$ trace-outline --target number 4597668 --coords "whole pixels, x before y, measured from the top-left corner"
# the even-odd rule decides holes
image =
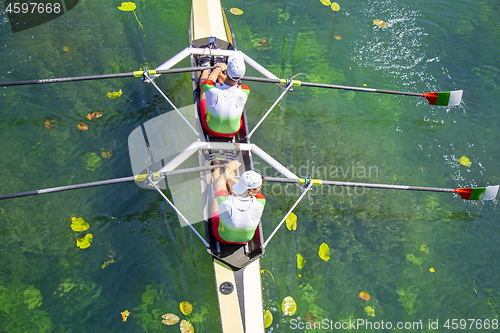
[[[468,330],[477,329],[477,330],[484,329],[498,329],[498,319],[491,319],[493,320],[487,319],[482,320],[480,319],[449,319],[445,321],[444,327],[448,329],[470,329]]]
[[[56,2],[57,3],[40,3],[32,2],[30,3],[9,3],[6,8],[6,12],[10,14],[12,13],[17,14],[23,13],[24,14],[28,13],[35,14],[42,14],[61,13],[61,4]]]

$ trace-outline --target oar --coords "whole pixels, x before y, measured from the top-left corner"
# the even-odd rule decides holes
[[[79,81],[89,80],[108,79],[112,78],[135,77],[142,77],[145,71],[135,71],[133,72],[122,73],[108,74],[96,75],[73,77],[58,78],[46,79],[42,79],[22,81],[10,82],[6,82],[0,83],[0,87],[4,86],[27,85],[50,83],[66,82]],[[189,67],[185,68],[176,68],[164,70],[148,70],[149,75],[179,73],[197,71],[201,71],[206,69],[210,69],[210,67]]]
[[[133,176],[113,179],[93,182],[80,184],[57,187],[18,193],[4,195],[0,195],[0,200],[21,197],[64,191],[85,188],[114,184],[133,181],[144,181],[148,179],[149,174],[140,174]],[[190,168],[165,172],[153,172],[153,179],[158,179],[162,177],[191,173],[205,171],[217,168],[223,167],[226,165],[215,165],[211,166],[207,166]]]
[[[312,181],[313,184],[318,185],[346,186],[351,187],[362,187],[371,188],[392,189],[401,190],[422,191],[456,193],[457,193],[465,200],[491,200],[495,199],[499,190],[499,185],[493,186],[469,188],[463,188],[453,189],[441,188],[421,187],[413,186],[391,185],[384,184],[362,183],[351,182],[329,181],[314,179],[296,179],[272,177],[264,177],[264,181],[274,182],[295,183],[302,185],[307,184],[308,181]]]
[[[445,92],[413,93],[369,88],[365,87],[356,87],[337,85],[305,82],[297,80],[283,79],[274,79],[243,76],[241,80],[272,83],[284,85],[288,85],[291,81],[294,86],[303,86],[323,88],[370,92],[390,94],[421,97],[425,97],[431,105],[446,106],[451,106],[460,105],[462,98],[463,90],[460,90]]]

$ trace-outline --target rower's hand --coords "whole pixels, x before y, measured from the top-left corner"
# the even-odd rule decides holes
[[[234,160],[230,162],[229,162],[226,168],[226,172],[229,172],[234,173],[234,171],[240,167],[241,163],[239,161],[235,160]]]
[[[223,72],[227,70],[227,64],[222,62],[215,64],[215,66],[219,66],[221,68],[221,72]]]

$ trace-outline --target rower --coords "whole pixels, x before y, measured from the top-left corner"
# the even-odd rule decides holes
[[[240,163],[235,160],[230,162],[221,176],[219,169],[214,169],[213,174],[214,182],[216,191],[213,203],[212,224],[212,230],[214,235],[220,243],[227,244],[245,244],[252,239],[260,221],[266,201],[264,195],[259,192],[262,185],[262,176],[256,172],[252,170],[245,171],[240,177],[239,182],[235,179],[234,174],[235,170],[239,167]],[[227,183],[229,190],[226,186]]]
[[[208,70],[204,70],[201,75],[199,83],[200,87],[200,107],[202,124],[205,130],[210,136],[225,137],[234,137],[243,125],[242,115],[250,90],[248,86],[238,84],[240,78],[244,76],[246,68],[243,56],[240,52],[234,52],[227,58],[227,66],[222,57],[214,57],[215,67],[208,75]],[[204,67],[210,65],[210,56],[201,56],[199,60],[199,65]]]

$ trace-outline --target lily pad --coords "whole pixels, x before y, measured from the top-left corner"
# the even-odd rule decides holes
[[[232,14],[237,15],[242,15],[244,13],[241,9],[237,8],[231,8],[230,11]]]
[[[385,28],[387,25],[388,24],[384,21],[379,19],[375,19],[374,21],[373,19],[373,23],[377,26],[383,28]]]
[[[265,328],[266,328],[270,327],[273,321],[273,318],[272,314],[269,310],[265,310],[264,313],[264,320]]]
[[[368,301],[368,300],[372,299],[371,298],[369,294],[365,292],[361,292],[359,295],[359,297],[363,299]]]
[[[126,311],[121,312],[122,320],[124,322],[129,318],[127,317],[131,314],[128,310],[124,310]]]
[[[77,244],[77,248],[78,247],[82,249],[88,248],[91,244],[93,239],[93,235],[89,233],[84,236],[76,240]]]
[[[72,222],[71,227],[73,231],[81,232],[86,230],[89,229],[89,225],[84,219],[80,218],[72,217]]]
[[[188,315],[192,312],[193,308],[193,306],[189,303],[190,302],[184,301],[180,303],[180,309],[183,314],[187,316]]]
[[[166,325],[173,325],[179,322],[179,320],[180,320],[178,316],[174,314],[168,313],[169,314],[164,314],[162,317],[162,323]]]
[[[297,267],[298,269],[302,269],[304,265],[305,261],[302,255],[301,254],[297,254]]]
[[[185,320],[182,320],[180,326],[180,331],[183,333],[194,333],[194,328],[191,323]]]
[[[282,303],[282,308],[284,315],[286,315],[293,316],[295,313],[297,309],[297,306],[295,300],[290,296],[286,296],[288,297],[285,297]]]
[[[122,5],[118,7],[119,10],[124,11],[132,11],[136,9],[136,4],[133,2],[124,2],[120,4]]]
[[[471,164],[470,159],[465,156],[463,156],[457,160],[459,163],[468,167],[471,167],[472,163]]]
[[[296,230],[297,226],[297,217],[294,213],[290,213],[286,218],[286,223],[288,230]]]
[[[375,312],[374,308],[370,307],[372,306],[367,306],[366,308],[365,306],[365,311],[366,311],[368,315],[373,317],[375,316]]]
[[[88,119],[91,120],[102,116],[103,115],[99,112],[91,112],[93,113],[89,113],[87,116]]]
[[[88,129],[88,125],[84,123],[80,123],[77,125],[80,130],[86,130]]]
[[[322,243],[320,246],[318,254],[319,254],[320,258],[324,260],[324,261],[328,261],[330,258],[330,251],[329,247],[326,243]]]
[[[107,97],[112,98],[110,99],[115,99],[121,96],[122,95],[122,91],[121,89],[117,92],[107,92]]]

